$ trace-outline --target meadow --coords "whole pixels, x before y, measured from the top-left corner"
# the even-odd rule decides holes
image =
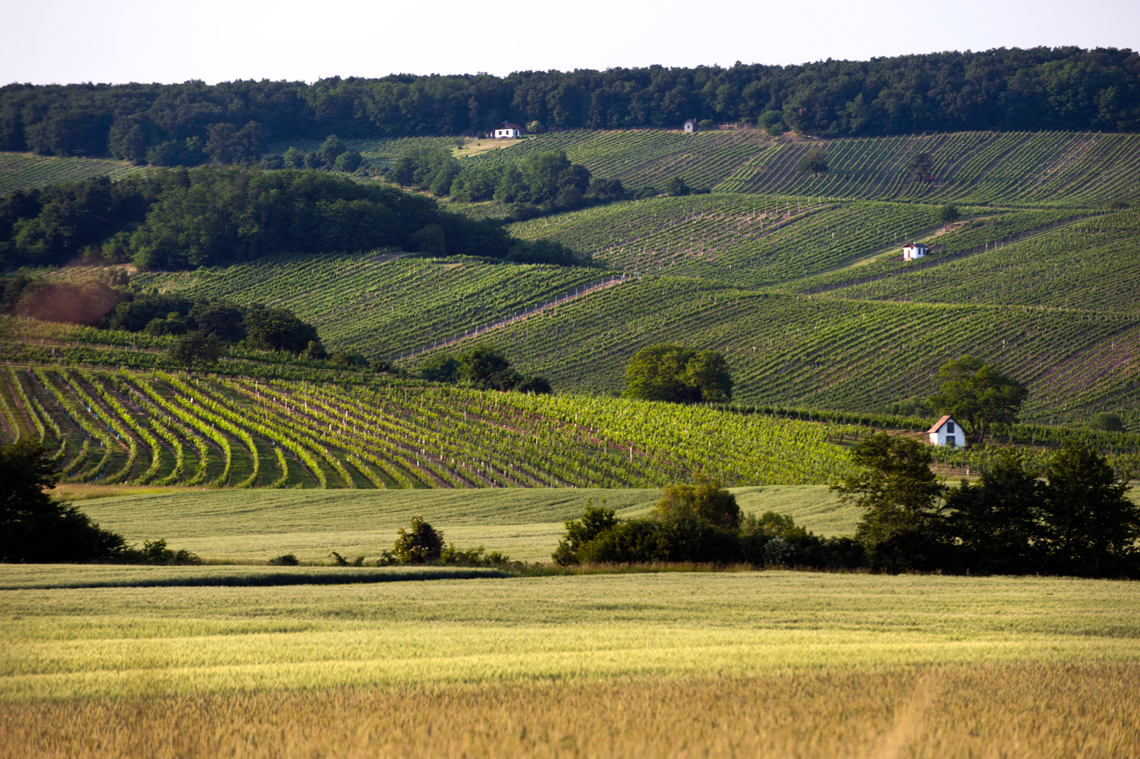
[[[564,531],[564,521],[578,518],[588,501],[614,509],[622,517],[645,516],[662,496],[659,489],[484,489],[457,491],[436,490],[282,491],[178,491],[81,500],[75,503],[96,522],[137,544],[164,537],[172,547],[185,548],[210,561],[262,562],[290,552],[303,562],[329,563],[332,550],[350,558],[362,555],[370,562],[392,547],[398,529],[407,526],[413,516],[420,515],[459,547],[503,552],[516,561],[547,562]],[[773,486],[740,488],[733,490],[744,513],[772,511],[789,515],[810,530],[824,536],[853,534],[858,512],[840,504],[826,486]]]

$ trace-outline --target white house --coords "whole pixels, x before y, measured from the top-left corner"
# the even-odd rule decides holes
[[[683,125],[683,132],[690,133],[698,131],[698,124],[697,120],[693,119],[687,119]]]
[[[494,128],[492,136],[496,139],[508,139],[521,137],[526,131],[519,125],[509,122],[503,122]]]
[[[928,430],[929,441],[931,445],[949,447],[966,447],[965,433],[959,425],[949,414],[939,419],[937,423]]]
[[[912,242],[903,247],[903,257],[904,261],[909,261],[924,257],[929,252],[929,248],[925,245],[921,243],[916,243]]]

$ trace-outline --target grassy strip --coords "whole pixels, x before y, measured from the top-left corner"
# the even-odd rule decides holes
[[[463,567],[405,567],[383,568],[305,567],[241,567],[230,565],[221,566],[167,567],[105,566],[95,567],[31,567],[16,575],[0,569],[0,590],[175,587],[273,587],[297,585],[336,585],[410,581],[500,578],[508,576],[506,572],[495,569]]]

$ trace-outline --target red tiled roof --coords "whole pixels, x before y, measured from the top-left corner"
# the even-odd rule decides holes
[[[947,421],[952,420],[952,415],[945,415],[939,419],[937,423],[927,431],[927,434],[936,433]]]

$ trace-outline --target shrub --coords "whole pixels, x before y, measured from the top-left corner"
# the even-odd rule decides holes
[[[443,546],[443,536],[423,520],[421,516],[415,516],[409,529],[400,528],[392,553],[400,563],[416,565],[420,565],[438,561],[441,557]]]
[[[272,558],[266,563],[271,566],[295,566],[299,565],[299,561],[295,555],[291,553]]]

